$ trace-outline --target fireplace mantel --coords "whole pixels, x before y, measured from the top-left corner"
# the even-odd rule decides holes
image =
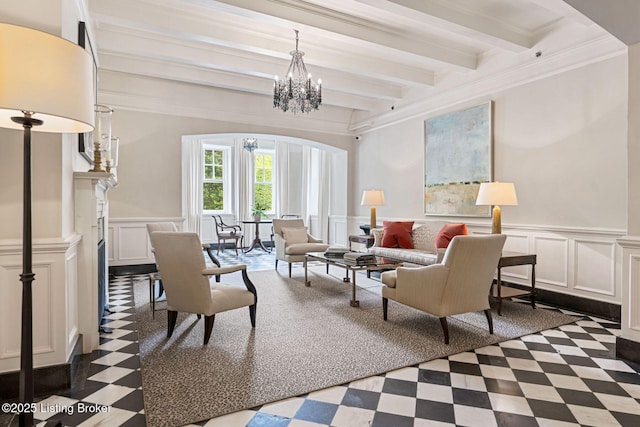
[[[99,342],[98,297],[98,243],[103,239],[108,248],[109,243],[107,238],[108,222],[109,214],[107,192],[118,185],[114,175],[110,173],[94,172],[75,172],[74,177],[75,224],[75,232],[82,236],[78,252],[78,306],[79,332],[83,337],[83,352],[87,353],[98,348]],[[105,262],[105,270],[100,273],[108,276],[108,266]]]

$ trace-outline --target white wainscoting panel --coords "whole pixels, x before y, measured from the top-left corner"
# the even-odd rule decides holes
[[[625,230],[595,229],[588,229],[564,227],[551,227],[535,225],[516,225],[502,223],[502,232],[508,236],[504,250],[537,254],[536,277],[536,288],[543,289],[621,305],[622,299],[622,283],[624,277],[622,251],[616,242],[625,235]],[[530,285],[531,266],[504,268],[503,273],[504,280],[523,285]],[[465,221],[471,234],[489,234],[491,230],[490,219],[483,222]],[[365,217],[347,217],[348,230],[359,235],[358,226],[368,221]],[[442,219],[378,218],[379,224],[384,220],[403,221],[414,220],[416,224],[428,224],[433,221],[442,221]],[[640,253],[640,242],[634,250]],[[633,289],[640,288],[640,277],[637,285]]]
[[[330,216],[329,221],[329,244],[333,245],[348,246],[348,231],[347,218],[344,216]]]
[[[146,227],[148,223],[165,222],[173,222],[180,231],[185,219],[172,217],[170,218],[110,218],[108,234],[111,238],[109,246],[109,266],[115,266],[149,264],[155,263],[151,250],[151,246]]]
[[[36,275],[32,285],[33,340],[34,367],[62,364],[66,362],[78,338],[78,328],[77,273],[77,249],[81,236],[75,235],[65,239],[34,240],[32,272]],[[20,328],[22,292],[22,283],[19,276],[22,272],[22,243],[0,241],[0,373],[18,371],[20,367],[21,332]]]
[[[537,255],[536,276],[536,281],[554,287],[567,288],[569,281],[568,277],[569,241],[566,237],[540,235],[534,237],[534,251]]]
[[[503,234],[506,234],[508,237],[504,247],[505,251],[524,253],[530,253],[530,236],[529,235],[512,231],[503,230]],[[501,272],[502,280],[511,281],[515,279],[525,282],[529,285],[531,276],[531,266],[515,266],[511,267],[503,268]]]
[[[616,295],[615,279],[616,251],[616,242],[588,239],[575,239],[574,274],[575,289],[595,293],[612,296]]]

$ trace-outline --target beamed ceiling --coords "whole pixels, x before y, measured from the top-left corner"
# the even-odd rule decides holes
[[[234,121],[308,128],[344,134],[355,134],[405,118],[466,100],[485,98],[498,90],[624,52],[624,46],[597,25],[561,0],[150,0],[89,0],[89,27],[98,56],[100,75],[99,100],[119,108],[164,112]],[[304,62],[314,78],[323,78],[323,102],[320,111],[295,116],[272,109],[273,78],[286,73],[295,44],[294,28],[300,31],[300,50],[305,51]]]

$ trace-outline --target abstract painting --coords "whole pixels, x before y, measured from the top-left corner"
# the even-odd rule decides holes
[[[476,206],[475,202],[480,183],[492,181],[492,101],[480,105],[425,120],[424,207],[425,215],[471,216],[490,216],[490,206]]]

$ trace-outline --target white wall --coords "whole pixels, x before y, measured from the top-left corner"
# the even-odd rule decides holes
[[[503,223],[626,229],[626,178],[627,174],[626,155],[627,68],[625,55],[521,86],[489,97],[494,100],[494,180],[515,181],[519,202],[519,207],[504,207]],[[378,208],[378,216],[424,218],[422,201],[424,142],[424,122],[426,115],[368,133],[357,143],[355,171],[352,194],[359,195],[364,189],[380,188],[385,190],[386,205]],[[358,197],[352,197],[350,212],[363,216],[368,215],[368,207],[359,206]],[[472,100],[456,108],[435,112],[434,116],[486,101]]]
[[[520,206],[502,208],[503,231],[508,234],[507,249],[538,253],[537,280],[541,288],[616,303],[621,303],[621,251],[615,240],[627,233],[627,57],[623,55],[497,93],[485,99],[471,99],[458,106],[401,122],[366,133],[356,145],[349,226],[350,232],[357,232],[357,225],[368,222],[369,208],[359,205],[358,196],[364,189],[379,188],[385,191],[386,205],[377,208],[379,219],[390,218],[430,219],[423,214],[422,194],[423,188],[424,119],[490,100],[494,100],[494,180],[515,182]],[[475,232],[490,232],[489,218],[444,217],[449,220],[468,222]],[[526,284],[531,274],[523,268],[510,275],[509,280]]]
[[[183,135],[226,133],[256,133],[296,137],[315,141],[345,150],[351,151],[351,138],[347,137],[317,133],[222,122],[151,113],[144,113],[114,108],[113,123],[113,135],[120,137],[120,148],[118,172],[119,186],[109,193],[111,218],[179,217],[182,213],[181,204],[181,187],[180,144]]]

